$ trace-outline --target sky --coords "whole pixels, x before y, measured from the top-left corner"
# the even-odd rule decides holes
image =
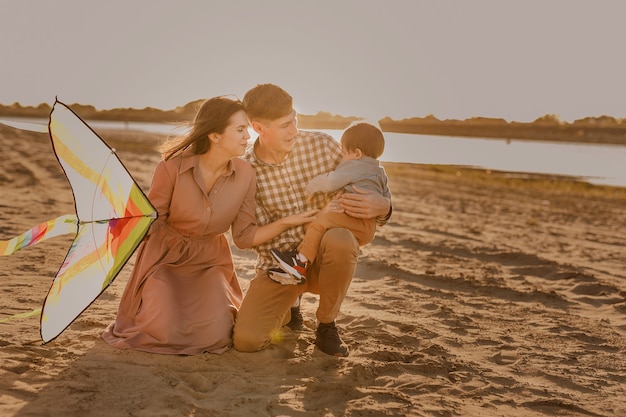
[[[432,115],[442,120],[488,117],[527,122],[551,113],[566,121],[605,115],[626,119],[626,23],[626,2],[619,0],[474,0],[470,1],[422,0],[234,0],[230,1],[152,0],[0,0],[0,104],[52,105],[56,97],[66,103],[90,104],[99,109],[152,107],[169,110],[198,99],[227,94],[242,97],[249,88],[261,83],[279,84],[293,96],[296,110],[304,115],[324,111],[345,116],[356,116],[375,121],[387,116],[397,120]]]

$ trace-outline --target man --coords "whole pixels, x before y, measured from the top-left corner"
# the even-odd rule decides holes
[[[391,201],[376,193],[356,189],[354,194],[347,194],[329,203],[330,195],[318,195],[310,201],[306,200],[305,185],[315,176],[332,171],[342,159],[341,145],[329,135],[319,132],[298,131],[296,115],[291,95],[274,84],[259,84],[244,95],[243,104],[253,128],[258,136],[253,146],[249,148],[244,157],[254,166],[257,175],[256,218],[259,225],[267,224],[285,216],[313,209],[341,211],[358,218],[378,218],[383,225],[391,215]],[[281,327],[290,321],[292,308],[304,291],[319,294],[319,303],[316,313],[318,324],[315,343],[319,349],[329,355],[345,357],[350,352],[338,334],[335,321],[352,279],[358,259],[359,245],[350,231],[340,228],[331,229],[325,233],[315,260],[308,268],[305,282],[300,285],[289,285],[287,274],[277,269],[269,249],[292,250],[304,237],[304,226],[289,229],[273,239],[254,248],[258,255],[255,278],[251,281],[235,323],[234,332],[234,348],[240,351],[251,352],[266,348],[279,333]]]

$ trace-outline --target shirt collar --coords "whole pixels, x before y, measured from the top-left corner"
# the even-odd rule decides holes
[[[272,164],[264,161],[257,156],[256,151],[259,144],[259,138],[257,137],[251,146],[248,147],[244,156],[245,159],[255,166],[259,165],[272,166],[282,166],[291,157],[292,153],[290,153],[288,157],[283,161],[279,163]]]
[[[259,137],[257,137],[254,141],[252,145],[247,148],[245,157],[251,164],[256,165],[262,164],[265,165],[270,165],[263,161],[257,157],[256,150],[259,145]]]

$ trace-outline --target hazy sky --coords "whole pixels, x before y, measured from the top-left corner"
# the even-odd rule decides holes
[[[100,110],[121,107],[174,109],[196,99],[225,94],[241,96],[257,83],[276,82],[292,94],[299,112],[312,115],[321,110],[346,116],[358,116],[376,120],[387,115],[395,119],[432,114],[439,118],[495,117],[528,122],[546,114],[558,114],[565,122],[588,116],[626,117],[626,23],[626,2],[619,0],[492,0],[453,1],[435,0],[301,0],[197,1],[129,0],[0,0],[0,104],[53,104],[55,96],[65,103],[91,104]]]

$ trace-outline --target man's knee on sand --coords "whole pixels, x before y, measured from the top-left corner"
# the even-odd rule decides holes
[[[272,344],[282,341],[283,337],[281,329],[282,327],[266,332],[253,331],[251,332],[245,332],[235,329],[233,336],[233,346],[237,351],[244,352],[255,352],[263,350]],[[286,321],[283,326],[287,324]]]
[[[265,326],[254,317],[252,321],[248,320],[244,323],[239,316],[235,322],[233,333],[233,346],[237,351],[246,352],[256,352],[264,349],[277,340],[279,340],[280,328],[288,323],[291,317],[290,311],[288,311],[281,320],[275,321],[271,320],[265,323]]]
[[[266,348],[271,342],[268,335],[263,335],[257,332],[246,332],[239,329],[235,326],[233,337],[233,345],[236,350],[242,352],[254,352],[262,350]]]

